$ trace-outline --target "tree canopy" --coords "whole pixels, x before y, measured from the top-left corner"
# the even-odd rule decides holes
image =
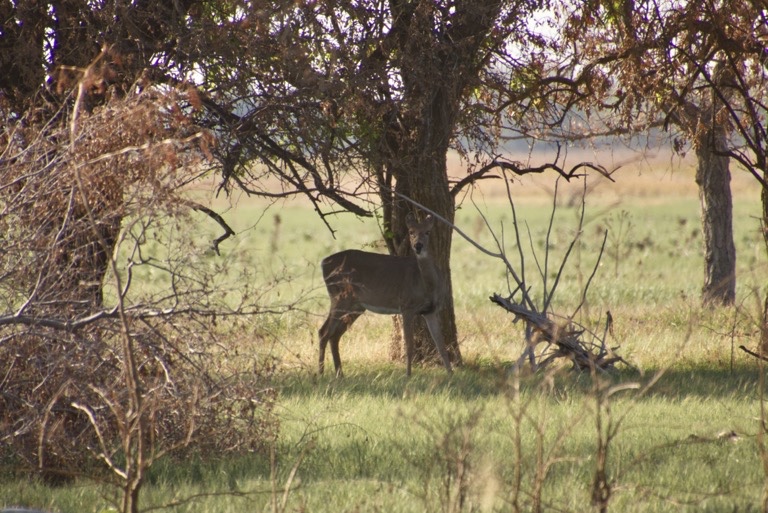
[[[704,303],[731,304],[735,301],[736,259],[733,238],[729,162],[739,163],[765,189],[766,41],[766,12],[761,2],[735,2],[727,1],[673,3],[655,0],[620,2],[587,2],[561,8],[563,48],[568,49],[570,62],[577,64],[572,72],[585,80],[578,96],[580,107],[593,119],[598,131],[633,135],[654,128],[669,130],[674,149],[682,154],[692,148],[697,158],[696,182],[699,186],[705,247],[705,281],[702,292]]]

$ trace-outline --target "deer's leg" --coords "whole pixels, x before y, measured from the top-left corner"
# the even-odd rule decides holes
[[[413,337],[415,316],[411,314],[402,313],[402,326],[403,338],[406,350],[406,376],[410,378],[413,356]]]
[[[337,331],[335,336],[331,337],[330,341],[332,354],[337,378],[343,377],[342,367],[339,350],[339,342],[342,335],[364,311],[364,309],[351,311],[342,316],[339,323],[339,328]]]
[[[431,336],[442,359],[445,367],[450,374],[452,370],[450,359],[443,341],[442,332],[440,328],[438,315],[437,311],[432,313],[423,315],[424,318]]]
[[[324,369],[325,351],[328,342],[330,342],[333,359],[337,377],[343,376],[339,350],[339,342],[341,337],[354,322],[365,310],[360,306],[350,305],[333,305],[328,317],[319,332],[320,340],[319,363],[319,371],[321,375]]]
[[[332,324],[334,320],[331,313],[328,317],[322,326],[319,331],[319,374],[323,374],[324,370],[325,352],[326,348],[329,338],[329,332],[332,328]]]

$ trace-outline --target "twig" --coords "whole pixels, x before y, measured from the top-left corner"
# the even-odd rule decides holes
[[[183,203],[194,210],[201,212],[207,215],[221,226],[225,233],[212,241],[212,248],[217,255],[220,257],[219,244],[231,236],[235,235],[234,231],[226,222],[220,214],[205,206],[189,200],[184,200]]]
[[[393,194],[409,203],[430,214],[437,219],[451,228],[463,238],[481,252],[489,256],[497,258],[504,259],[504,255],[501,253],[496,253],[484,247],[475,241],[455,225],[439,214],[420,203],[394,190],[390,190]]]
[[[85,317],[77,319],[72,319],[49,317],[41,317],[34,315],[6,315],[0,316],[0,326],[18,325],[29,326],[38,326],[72,332],[103,319],[112,319],[119,318],[120,312],[117,306],[110,309],[99,310]],[[214,309],[198,308],[180,308],[172,307],[163,309],[159,308],[146,308],[141,305],[125,306],[124,311],[126,318],[142,320],[152,318],[168,317],[176,315],[192,315],[210,317],[223,317],[239,315],[249,315],[279,313],[284,313],[284,309],[272,308],[257,308],[227,312],[218,311]]]
[[[571,317],[575,317],[583,305],[586,300],[586,295],[588,291],[592,281],[595,276],[604,253],[605,246],[607,241],[608,232],[606,229],[603,241],[596,261],[591,274],[587,281],[582,294],[581,300],[579,304],[574,311]]]
[[[764,355],[754,352],[743,345],[740,345],[739,348],[748,354],[754,357],[764,361],[768,361],[768,357]]]

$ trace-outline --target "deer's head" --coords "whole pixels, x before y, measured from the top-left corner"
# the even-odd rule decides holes
[[[434,224],[434,219],[432,215],[427,215],[422,222],[418,222],[411,212],[406,216],[406,223],[409,233],[409,237],[410,245],[418,259],[428,257],[428,247],[430,232]]]

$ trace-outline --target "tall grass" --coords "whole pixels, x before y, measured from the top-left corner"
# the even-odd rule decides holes
[[[260,337],[264,352],[281,358],[283,370],[278,377],[281,430],[272,454],[245,454],[235,459],[170,461],[153,468],[142,506],[177,504],[169,511],[377,511],[400,512],[447,511],[584,511],[602,508],[595,496],[596,478],[602,479],[606,511],[759,511],[765,480],[758,443],[762,370],[736,347],[756,344],[760,294],[765,294],[766,263],[757,218],[758,196],[748,191],[736,197],[734,216],[738,257],[738,307],[708,310],[698,304],[703,272],[697,201],[692,195],[647,196],[599,197],[587,204],[586,226],[572,267],[563,280],[556,309],[570,310],[593,263],[606,227],[613,233],[583,312],[585,323],[611,310],[615,321],[611,342],[632,365],[598,377],[557,369],[544,375],[507,374],[508,366],[522,351],[522,328],[487,298],[494,292],[505,292],[505,275],[500,263],[483,256],[458,238],[454,241],[452,267],[460,344],[467,364],[449,377],[440,368],[417,368],[409,381],[401,363],[386,361],[392,320],[385,316],[363,315],[341,342],[347,377],[341,380],[316,376],[316,331],[328,307],[317,264],[324,255],[346,247],[376,248],[381,243],[376,221],[340,216],[328,220],[336,230],[335,239],[310,209],[296,202],[266,209],[257,202],[244,202],[228,215],[239,236],[220,259],[200,253],[214,265],[252,267],[253,279],[265,282],[264,300],[292,304],[295,308],[252,332],[231,333],[230,345],[243,338]],[[0,505],[27,505],[65,512],[108,512],[109,489],[87,481],[54,490],[33,482],[5,478],[0,485]],[[492,244],[480,214],[512,242],[509,207],[489,192],[464,203],[455,222],[482,244]],[[550,200],[521,195],[516,205],[524,237],[534,249],[542,251]],[[573,235],[575,213],[566,198],[559,207],[550,252],[557,255]],[[530,273],[537,273],[526,245]]]

